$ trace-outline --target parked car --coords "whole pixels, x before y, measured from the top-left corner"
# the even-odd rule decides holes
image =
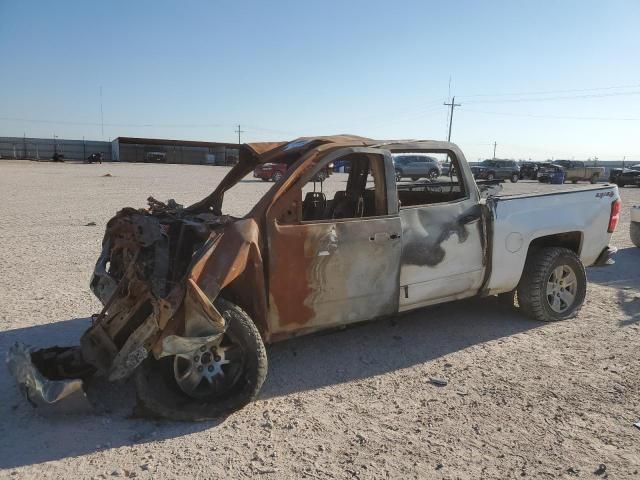
[[[615,183],[620,187],[624,187],[628,185],[633,185],[640,186],[640,164],[635,165],[627,169],[623,169],[615,178]]]
[[[410,178],[415,181],[421,178],[426,178],[435,179],[441,175],[441,167],[440,162],[435,158],[427,155],[413,154],[409,155],[403,154],[392,156],[396,175],[396,181],[400,181],[404,178]]]
[[[265,181],[271,181],[276,182],[283,178],[287,171],[289,166],[284,163],[266,163],[255,167],[253,174],[254,178],[259,178]],[[330,167],[324,168],[315,175],[313,179],[315,181],[323,181],[330,176],[333,170],[333,165]]]
[[[604,167],[587,167],[583,161],[563,160],[556,160],[551,164],[561,167],[565,173],[565,181],[570,181],[575,184],[579,181],[588,181],[593,184],[597,183],[600,178],[604,177],[605,171]],[[548,164],[546,164],[539,169],[538,180],[543,182],[548,181],[549,173],[544,171]]]
[[[615,183],[616,179],[616,177],[625,169],[621,168],[611,168],[609,171],[609,182],[614,183]]]
[[[640,205],[632,206],[631,212],[630,235],[631,241],[636,247],[640,247]]]
[[[96,162],[101,164],[102,162],[103,157],[102,153],[98,152],[97,153],[93,153],[88,156],[86,162],[90,164]]]
[[[520,178],[520,168],[514,160],[484,160],[481,164],[476,166],[475,178],[479,179],[492,180],[496,179],[501,180],[509,179],[512,183],[516,183]]]
[[[537,179],[537,173],[539,169],[542,164],[541,162],[524,162],[520,164],[520,180],[527,179],[533,180]]]
[[[609,264],[612,251],[608,245],[619,218],[620,202],[617,185],[600,185],[556,193],[540,193],[481,197],[463,153],[453,143],[434,141],[378,141],[360,137],[338,136],[308,138],[269,148],[265,144],[245,145],[237,163],[209,196],[187,208],[150,199],[148,209],[123,208],[109,221],[89,287],[104,306],[84,334],[78,347],[31,350],[18,344],[9,351],[9,367],[32,403],[60,401],[81,389],[82,379],[97,373],[113,381],[134,375],[141,411],[178,420],[199,420],[218,416],[246,405],[257,396],[268,372],[265,344],[467,297],[517,294],[520,312],[537,321],[560,321],[576,316],[587,296],[585,266]],[[245,217],[239,218],[223,214],[227,192],[260,164],[269,163],[290,165],[283,179],[268,190]],[[456,177],[443,177],[433,182],[397,184],[391,155],[424,152],[446,153],[455,165]],[[324,192],[306,191],[308,181],[336,160],[348,158],[352,167],[343,190],[328,198]]]

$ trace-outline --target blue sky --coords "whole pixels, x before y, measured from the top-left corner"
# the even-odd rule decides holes
[[[0,136],[15,135],[101,139],[99,86],[103,86],[104,140],[121,135],[223,141],[235,141],[234,125],[241,123],[246,141],[280,140],[305,135],[352,133],[377,138],[413,138],[446,139],[448,86],[451,77],[451,93],[462,106],[455,111],[452,138],[473,159],[490,156],[495,140],[499,157],[528,158],[591,157],[640,159],[640,11],[639,1],[334,1],[58,1],[0,0],[0,57],[4,62],[0,80]]]

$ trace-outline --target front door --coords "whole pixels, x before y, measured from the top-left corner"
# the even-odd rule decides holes
[[[284,336],[357,322],[398,312],[398,303],[400,258],[402,250],[401,225],[394,188],[389,196],[387,181],[394,182],[393,164],[389,154],[366,148],[349,148],[335,151],[316,164],[312,173],[306,175],[272,207],[267,215],[269,318],[271,335]],[[349,164],[349,174],[336,173],[312,191],[304,180],[311,178],[327,164],[340,160]]]

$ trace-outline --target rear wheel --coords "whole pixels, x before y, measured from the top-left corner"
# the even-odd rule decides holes
[[[590,179],[590,183],[593,184],[597,183],[599,179],[599,176],[597,174],[593,174]]]
[[[432,179],[437,179],[440,175],[438,170],[436,169],[432,169],[429,173],[429,178]]]
[[[623,188],[626,184],[625,183],[621,181],[617,181],[616,184],[619,188]]]
[[[635,246],[640,248],[640,222],[631,222],[630,227],[630,237],[632,242]]]
[[[511,180],[510,178],[511,183],[516,183],[520,178],[519,174],[515,173],[513,175],[512,173]]]
[[[272,174],[271,179],[272,181],[277,182],[281,179],[283,178],[283,174],[281,172],[277,171]]]
[[[586,294],[586,275],[584,267],[578,256],[571,250],[559,247],[550,247],[531,252],[528,256],[523,274],[517,289],[519,307],[527,316],[540,321],[556,321],[575,317],[583,305]]]
[[[150,355],[137,370],[135,379],[138,396],[143,411],[158,416],[180,421],[195,421],[218,417],[243,407],[256,397],[266,377],[267,363],[266,351],[256,326],[246,313],[237,306],[219,297],[214,303],[227,322],[227,328],[221,339],[214,343],[204,345],[192,352],[163,358],[157,360]]]
[[[487,175],[487,180],[490,181],[494,180],[495,178],[495,174],[493,172],[489,172]]]

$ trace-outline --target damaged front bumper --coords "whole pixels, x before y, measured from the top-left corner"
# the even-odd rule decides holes
[[[91,408],[84,389],[84,381],[96,373],[112,381],[128,378],[151,353],[157,359],[171,355],[187,354],[221,338],[226,328],[225,320],[213,304],[212,291],[219,292],[218,278],[208,278],[200,287],[192,268],[199,266],[198,272],[203,271],[199,262],[203,257],[208,260],[223,236],[227,225],[232,229],[235,218],[206,214],[186,215],[178,208],[170,209],[164,204],[150,202],[150,210],[124,209],[108,222],[101,253],[96,264],[90,287],[103,305],[103,310],[93,317],[92,324],[83,334],[78,347],[55,347],[37,350],[23,344],[14,344],[7,356],[7,366],[31,404],[45,410],[60,404],[56,410],[85,411]],[[228,241],[223,247],[229,257],[228,245]]]

